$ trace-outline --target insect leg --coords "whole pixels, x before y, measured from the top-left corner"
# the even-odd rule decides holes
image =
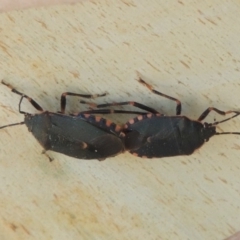
[[[175,101],[177,105],[176,108],[176,115],[180,115],[181,113],[181,102],[177,99],[162,93],[158,91],[153,89],[153,87],[149,84],[145,82],[145,81],[140,78],[139,79],[138,81],[145,86],[151,91],[155,94],[159,95],[168,99]]]
[[[158,111],[154,109],[140,103],[132,101],[122,102],[112,103],[102,104],[98,104],[98,105],[93,103],[81,100],[80,103],[84,104],[88,104],[91,108],[103,108],[113,106],[117,106],[130,105],[140,109],[144,110],[148,112],[155,113],[159,113]],[[133,111],[125,111],[121,113],[136,113]],[[113,113],[118,113],[113,110],[112,114]],[[115,110],[118,111],[122,111],[120,110]]]
[[[231,111],[233,110],[226,111],[222,111],[218,109],[213,107],[210,107],[208,108],[202,113],[198,119],[198,121],[201,121],[206,118],[211,111],[214,111],[221,115],[225,115],[229,114],[234,113],[238,115],[240,114],[240,112],[238,111]]]
[[[0,129],[4,128],[18,125],[22,125],[26,123],[24,122],[20,122],[18,123],[10,124],[3,126],[0,127]]]
[[[25,112],[21,111],[20,106],[23,99],[24,98],[25,98],[31,103],[33,107],[39,111],[43,111],[42,107],[35,101],[31,98],[23,93],[20,92],[11,86],[10,84],[6,83],[2,80],[2,84],[6,86],[11,89],[12,92],[17,94],[21,96],[22,97],[19,103],[19,112],[23,114],[25,114]]]
[[[121,113],[128,114],[138,114],[140,115],[147,114],[146,112],[132,111],[119,110],[107,109],[91,109],[89,110],[80,112],[80,113],[75,114],[71,114],[69,115],[77,116],[83,114],[112,114],[119,113],[123,114]]]
[[[95,95],[87,94],[81,94],[69,92],[66,92],[62,93],[60,102],[61,108],[61,113],[65,114],[63,113],[65,113],[66,105],[66,96],[74,96],[86,98],[93,98],[102,97],[107,95],[107,93],[99,94],[93,94]]]
[[[45,152],[48,151],[44,149],[42,152],[42,154],[44,154],[49,160],[51,162],[55,159],[51,157]]]

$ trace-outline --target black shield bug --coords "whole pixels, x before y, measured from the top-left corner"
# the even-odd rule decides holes
[[[213,136],[225,134],[240,134],[240,132],[217,132],[215,127],[219,124],[234,118],[240,115],[240,111],[222,111],[216,108],[212,107],[207,108],[200,116],[197,120],[193,120],[185,116],[181,116],[181,103],[179,100],[162,93],[153,89],[151,85],[150,85],[140,78],[139,82],[149,88],[153,93],[177,102],[176,112],[176,116],[166,116],[154,109],[137,102],[125,102],[111,103],[95,105],[96,108],[103,108],[111,106],[127,105],[131,105],[147,111],[149,113],[142,113],[136,117],[128,121],[124,126],[122,130],[125,134],[125,148],[129,150],[133,155],[141,157],[152,158],[170,157],[172,156],[189,155],[199,148]],[[234,114],[233,116],[221,121],[210,123],[202,122],[212,110],[221,115]],[[120,110],[98,109],[92,112],[95,113],[118,113],[119,111]],[[120,112],[128,114],[129,113],[134,113],[130,111],[120,111]],[[80,103],[86,103],[88,102],[82,101]]]
[[[19,113],[24,115],[24,121],[17,123],[10,124],[0,127],[2,129],[7,127],[25,124],[29,130],[42,146],[44,150],[44,153],[49,150],[57,152],[80,159],[96,159],[100,160],[117,155],[125,150],[124,145],[121,139],[121,127],[106,119],[89,114],[80,113],[75,116],[65,114],[66,100],[66,95],[88,98],[103,96],[107,94],[97,95],[86,95],[67,92],[62,94],[61,99],[61,112],[56,113],[52,112],[44,111],[42,107],[35,101],[31,98],[15,89],[10,85],[3,81],[1,82],[15,93],[21,96],[19,103]],[[24,98],[28,100],[32,105],[36,109],[41,113],[38,114],[31,114],[21,110],[21,104]]]

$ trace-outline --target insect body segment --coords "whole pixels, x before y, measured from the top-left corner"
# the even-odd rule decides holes
[[[173,117],[152,115],[151,118],[148,118],[141,121],[135,121],[134,123],[125,125],[125,129],[128,131],[139,131],[139,138],[143,139],[143,140],[138,149],[130,150],[131,153],[138,156],[151,158],[156,157],[166,157],[182,155],[188,155],[192,154],[195,150],[201,146],[212,137],[215,133],[215,126],[211,126],[210,128],[204,128],[203,124],[197,121],[193,121],[188,118],[184,116],[179,116]],[[128,141],[134,141],[134,139],[129,138]],[[128,138],[128,135],[125,137]]]
[[[89,98],[105,96],[105,94],[89,95],[66,92],[61,95],[61,112],[54,113],[46,111],[33,99],[13,88],[9,84],[2,82],[5,86],[10,88],[13,92],[21,96],[19,103],[19,113],[24,114],[24,121],[3,126],[0,129],[13,126],[24,124],[28,127],[28,129],[43,147],[45,152],[49,150],[65,154],[65,155],[81,159],[98,159],[100,160],[120,154],[126,150],[136,156],[148,158],[158,158],[185,155],[189,155],[199,148],[212,137],[216,135],[236,134],[240,135],[240,132],[216,132],[216,126],[240,115],[240,111],[223,111],[213,107],[209,107],[201,114],[197,120],[193,120],[185,116],[181,115],[181,102],[177,99],[153,89],[153,87],[140,78],[139,82],[145,86],[155,94],[169,99],[176,102],[176,113],[172,116],[168,116],[161,113],[155,109],[134,101],[118,102],[119,103],[96,104],[87,102],[82,100],[81,103],[87,104],[92,108],[99,108],[81,112],[74,114],[65,115],[66,101],[66,95]],[[137,117],[131,119],[124,125],[120,126],[104,118],[93,115],[96,114],[113,114],[111,113],[133,114],[137,114]],[[213,123],[201,122],[213,111],[221,115],[233,115],[221,121],[217,121]],[[39,113],[37,114],[31,114],[21,110],[21,103],[25,97]],[[138,111],[131,111],[112,109],[105,109],[105,107],[119,106],[128,105],[141,109],[144,112]]]
[[[61,99],[61,108],[63,113],[57,113],[45,111],[43,109],[38,103],[31,98],[15,89],[10,85],[3,82],[1,82],[15,93],[21,96],[19,104],[19,113],[24,114],[24,121],[3,126],[0,129],[12,126],[25,124],[29,130],[42,146],[44,150],[44,153],[49,150],[61,153],[73,157],[81,159],[93,159],[104,160],[105,158],[114,156],[124,151],[125,149],[124,144],[121,138],[121,127],[103,118],[97,117],[93,115],[86,114],[68,115],[64,114],[66,101]],[[25,97],[40,113],[36,114],[30,114],[21,110],[21,103]],[[68,95],[86,97],[88,98],[94,95],[88,95],[65,93],[62,96]],[[102,97],[103,95],[97,95]]]
[[[124,125],[123,130],[125,134],[125,148],[130,151],[133,155],[148,158],[157,158],[192,154],[195,150],[199,148],[213,136],[215,135],[230,134],[240,134],[240,132],[216,132],[216,126],[221,123],[227,121],[240,115],[240,111],[223,111],[213,107],[208,108],[201,114],[197,120],[191,120],[190,118],[181,115],[182,104],[179,100],[153,89],[153,87],[140,78],[139,82],[148,88],[154,94],[167,98],[176,102],[176,116],[166,116],[154,109],[139,103],[130,101],[126,102],[111,103],[95,105],[96,108],[100,108],[114,106],[130,105],[146,111],[148,111],[130,120]],[[201,123],[208,115],[212,110],[221,115],[234,114],[233,116],[221,121],[210,123]],[[109,109],[104,112],[104,109],[91,110],[94,112],[109,113]],[[111,110],[111,113],[121,113],[120,110]],[[133,111],[122,111],[126,114],[131,113],[136,113]]]
[[[131,120],[126,124],[124,129],[129,132],[134,131],[139,131],[139,138],[144,140],[138,149],[129,150],[132,154],[143,157],[154,158],[166,157],[192,154],[195,150],[199,148],[213,136],[223,134],[240,134],[239,132],[226,132],[220,133],[216,132],[216,125],[229,120],[239,115],[240,111],[229,111],[225,112],[215,108],[207,108],[200,116],[197,120],[192,120],[184,116],[180,116],[181,112],[181,102],[178,100],[154,90],[151,86],[141,79],[140,78],[140,83],[142,83],[150,89],[154,93],[172,100],[176,101],[177,105],[176,110],[176,116],[165,116],[163,115],[159,116],[152,114],[151,117],[138,121],[136,118]],[[215,111],[219,114],[224,115],[234,113],[235,115],[222,121],[211,123],[203,123],[200,121],[204,120],[211,111]],[[135,139],[129,137],[128,141],[135,141]]]

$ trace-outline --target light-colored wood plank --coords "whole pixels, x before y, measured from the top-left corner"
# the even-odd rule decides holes
[[[231,0],[220,3],[216,0],[206,1],[125,1],[85,1],[81,4],[29,10],[0,14],[0,77],[32,97],[46,109],[53,111],[59,110],[59,100],[61,92],[70,91],[82,93],[101,93],[107,90],[109,94],[105,99],[97,99],[97,103],[104,102],[135,100],[158,109],[171,115],[175,113],[175,104],[152,94],[136,81],[138,71],[158,90],[180,99],[183,105],[183,113],[195,119],[209,106],[214,106],[224,110],[239,109],[240,78],[239,80],[240,60],[239,38],[240,34],[240,2]],[[102,162],[75,160],[60,154],[48,153],[56,159],[51,164],[45,156],[40,154],[42,149],[24,126],[1,130],[0,139],[0,239],[165,239],[223,239],[239,230],[240,222],[239,214],[240,182],[239,175],[240,165],[239,156],[240,136],[227,136],[215,137],[192,156],[149,160],[139,159],[127,153]],[[24,118],[17,113],[19,97],[12,93],[5,86],[0,86],[0,125],[21,121]],[[240,131],[239,118],[221,125],[221,129]],[[78,111],[86,106],[80,106],[77,99],[69,99],[68,111]],[[129,116],[108,116],[121,124],[127,120]],[[26,111],[36,112],[27,102],[23,105]],[[211,122],[222,117],[212,114],[207,120]]]

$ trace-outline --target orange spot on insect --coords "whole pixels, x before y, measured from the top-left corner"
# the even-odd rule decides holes
[[[152,91],[153,89],[154,88],[150,85],[146,83],[144,84],[146,85],[148,89]]]
[[[119,132],[121,129],[122,128],[118,125],[116,125],[115,130],[117,132]]]
[[[132,119],[128,121],[129,124],[133,124],[134,123],[134,119]]]
[[[150,118],[154,115],[150,113],[148,115],[147,113],[147,118]]]
[[[99,121],[103,118],[99,117],[95,117],[96,122],[101,122]]]
[[[86,103],[92,108],[97,108],[97,105],[95,103],[87,102]]]
[[[110,120],[106,120],[106,126],[110,127],[112,123]]]
[[[7,83],[3,80],[2,80],[2,84],[3,84],[8,87],[12,90],[15,89],[11,86],[13,85],[11,85],[8,83]]]
[[[152,91],[153,89],[153,87],[149,84],[145,82],[145,81],[140,78],[139,81],[141,84],[145,85],[148,89]]]
[[[93,98],[93,99],[99,97],[101,95],[97,94],[95,94],[90,97]]]
[[[140,115],[136,118],[140,121],[144,118],[142,117],[144,116]]]
[[[82,149],[86,149],[88,145],[84,142],[83,142],[81,146]]]
[[[137,157],[139,155],[137,153],[133,153],[131,154]]]
[[[84,114],[82,115],[86,118],[89,118],[90,116],[90,114]]]
[[[125,137],[126,135],[126,133],[125,135],[122,131],[119,135],[119,137]]]
[[[144,158],[145,159],[149,157],[145,156],[141,156],[141,158]]]

